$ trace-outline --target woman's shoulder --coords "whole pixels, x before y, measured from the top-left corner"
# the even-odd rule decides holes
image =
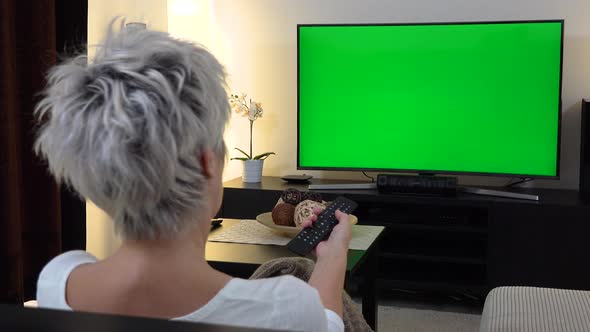
[[[37,299],[39,306],[44,307],[66,309],[70,309],[65,300],[65,289],[68,278],[73,269],[83,264],[96,262],[98,259],[86,251],[78,250],[63,253],[53,258],[50,262],[45,265],[40,274],[37,284]]]
[[[55,257],[49,262],[45,266],[41,272],[39,279],[39,281],[44,281],[60,279],[67,276],[74,268],[82,264],[97,262],[97,258],[88,252],[80,250],[75,250],[63,253]]]
[[[316,288],[310,286],[307,282],[290,275],[262,279],[246,280],[246,287],[260,288],[262,290],[258,296],[260,299],[265,294],[267,299],[272,299],[282,314],[293,315],[299,314],[299,317],[306,317],[313,320],[312,317],[319,313],[322,318],[324,317],[324,308],[319,293]]]
[[[319,294],[316,289],[305,282],[291,275],[286,275],[277,277],[245,280],[246,279],[233,279],[233,281],[226,290],[230,295],[242,294],[247,298],[272,298],[275,300],[298,298],[306,298],[319,299]]]
[[[234,278],[207,304],[197,311],[185,316],[176,318],[180,320],[201,321],[212,323],[264,328],[274,328],[278,326],[306,331],[323,331],[326,324],[324,309],[317,290],[303,281],[292,276],[282,276],[278,277],[250,280]]]

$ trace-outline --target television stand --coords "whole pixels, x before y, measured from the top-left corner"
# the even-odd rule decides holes
[[[539,195],[535,194],[515,193],[515,192],[496,190],[487,189],[472,187],[458,187],[458,190],[464,193],[501,197],[510,198],[529,200],[535,201],[539,201]]]
[[[380,290],[379,296],[399,294],[398,290],[416,291],[420,294],[435,293],[461,297],[465,294],[483,298],[490,289],[498,286],[513,285],[590,290],[590,264],[583,264],[588,261],[590,225],[590,202],[580,197],[578,191],[540,188],[514,188],[515,192],[538,195],[543,198],[538,201],[478,195],[459,192],[454,197],[417,195],[384,195],[375,190],[320,190],[323,199],[329,201],[341,195],[358,202],[359,206],[354,212],[361,225],[386,226],[378,250],[378,273],[374,283]],[[308,184],[289,184],[277,177],[263,176],[260,183],[244,183],[240,177],[224,182],[223,202],[217,218],[254,219],[258,215],[272,210],[284,190],[292,188],[307,192]],[[311,184],[363,183],[361,180],[323,179],[313,177]],[[500,187],[485,189],[505,190]]]
[[[342,183],[340,184],[310,184],[308,187],[309,190],[358,190],[377,189],[376,183]]]

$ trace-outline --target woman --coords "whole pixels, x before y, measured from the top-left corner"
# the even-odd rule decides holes
[[[252,327],[310,331],[343,331],[341,291],[343,287],[347,250],[351,235],[346,215],[337,211],[339,222],[330,237],[316,248],[317,262],[308,284],[291,276],[257,280],[237,279],[211,268],[204,259],[204,252],[211,219],[219,208],[222,197],[222,171],[225,159],[224,130],[230,114],[223,68],[215,58],[202,47],[172,38],[165,33],[128,28],[116,34],[111,31],[90,65],[83,56],[57,66],[50,72],[48,86],[37,110],[38,120],[44,123],[36,143],[36,151],[48,161],[49,169],[57,180],[73,187],[83,197],[92,201],[111,216],[124,243],[112,256],[100,261],[84,251],[67,252],[53,259],[43,270],[39,278],[37,299],[41,307],[153,317]]]

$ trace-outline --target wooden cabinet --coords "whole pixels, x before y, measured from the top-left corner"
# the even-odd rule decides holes
[[[394,288],[462,292],[485,295],[491,288],[504,285],[523,285],[562,288],[590,289],[590,204],[580,200],[577,191],[544,189],[528,189],[529,193],[539,194],[542,199],[538,202],[463,194],[453,197],[436,197],[380,194],[375,190],[320,190],[327,201],[341,194],[360,203],[356,213],[360,224],[387,226],[379,249],[378,284],[383,288]],[[239,178],[224,183],[224,198],[219,217],[254,219],[257,214],[270,211],[284,190],[288,188],[307,190],[307,185],[292,185],[274,177],[263,177],[262,183],[245,185]],[[314,179],[313,183],[342,183],[347,181]]]

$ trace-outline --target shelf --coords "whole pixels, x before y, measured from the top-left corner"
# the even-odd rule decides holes
[[[366,222],[362,224],[388,227],[392,229],[403,230],[427,231],[444,232],[457,232],[462,233],[481,234],[486,235],[488,231],[485,227],[470,226],[458,225],[448,225],[442,224],[438,225],[426,224],[409,223],[389,222]]]
[[[416,280],[412,280],[392,279],[379,277],[377,281],[378,287],[381,289],[405,289],[420,290],[443,291],[456,291],[460,290],[482,294],[486,293],[489,289],[484,283],[476,283],[448,281],[438,281]]]
[[[463,226],[466,230],[477,229],[487,229],[489,214],[487,209],[477,208],[466,206],[444,206],[420,205],[412,206],[405,204],[366,203],[356,211],[360,219],[368,223],[380,223],[388,226],[400,224],[409,225],[418,225],[439,227],[456,227],[459,231]]]
[[[379,262],[378,279],[383,282],[386,286],[394,288],[425,289],[444,291],[445,290],[480,290],[485,289],[486,283],[486,265],[478,265],[465,264],[456,262],[434,261],[399,260],[398,257],[382,257]]]
[[[485,265],[487,253],[487,236],[484,234],[460,233],[454,232],[443,233],[435,232],[426,232],[414,229],[410,230],[401,230],[389,227],[383,235],[380,247],[380,254],[382,258],[400,259],[424,262],[455,263],[477,265]]]
[[[383,258],[392,259],[407,260],[429,262],[451,263],[460,264],[485,265],[486,261],[485,257],[470,257],[448,256],[429,255],[417,253],[400,253],[380,252],[379,257]]]

